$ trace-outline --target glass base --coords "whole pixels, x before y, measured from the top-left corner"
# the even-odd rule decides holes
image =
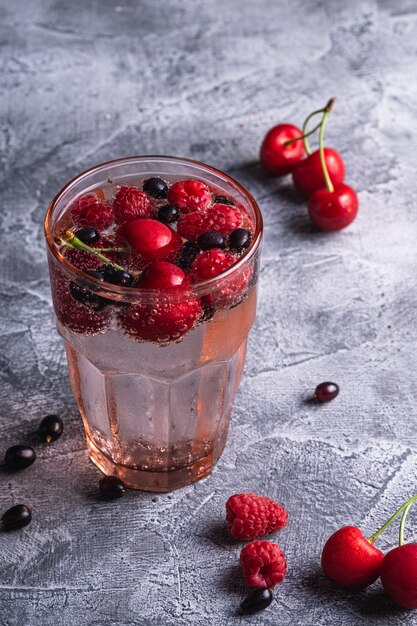
[[[188,466],[178,467],[168,471],[159,471],[145,470],[116,463],[102,452],[87,435],[87,445],[90,459],[105,475],[116,476],[122,480],[128,488],[145,491],[160,493],[166,493],[193,483],[209,476],[212,470],[223,452],[226,443],[230,418],[230,413],[226,419],[227,427],[211,453]]]

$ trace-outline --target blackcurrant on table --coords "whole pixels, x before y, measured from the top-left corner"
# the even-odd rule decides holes
[[[369,535],[399,504],[416,491],[417,479],[417,207],[415,120],[417,115],[417,9],[411,0],[350,1],[195,0],[99,2],[18,0],[0,5],[1,93],[0,284],[0,410],[1,454],[12,444],[33,442],[33,432],[44,415],[58,412],[66,423],[63,437],[49,447],[38,446],[35,465],[17,474],[0,471],[0,513],[18,502],[33,506],[33,523],[18,532],[0,533],[0,626],[115,626],[237,624],[296,626],[411,625],[417,617],[392,607],[377,584],[359,595],[334,589],[320,572],[319,557],[325,538],[339,526],[355,522]],[[98,498],[99,471],[89,462],[80,421],[69,390],[63,346],[54,328],[41,221],[49,201],[68,179],[94,164],[117,157],[148,153],[183,155],[212,164],[234,175],[253,192],[264,212],[266,226],[258,317],[252,332],[246,373],[236,401],[228,446],[213,475],[198,484],[164,496],[131,492],[121,500],[105,503]],[[310,228],[304,203],[292,190],[289,178],[279,180],[266,175],[258,163],[258,150],[265,132],[279,120],[300,124],[309,111],[324,105],[331,95],[338,98],[326,130],[328,144],[344,154],[348,182],[358,190],[361,205],[358,219],[348,230],[330,236]],[[290,525],[275,537],[288,557],[288,575],[267,611],[251,618],[239,618],[236,611],[245,593],[238,565],[240,547],[224,534],[224,506],[228,495],[247,489],[276,498],[289,508]],[[318,406],[308,400],[316,385],[328,379],[340,384],[340,394],[332,403]],[[397,542],[394,528],[379,545],[384,549]]]

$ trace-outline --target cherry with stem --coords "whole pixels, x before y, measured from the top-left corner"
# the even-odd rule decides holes
[[[409,511],[411,507],[416,500],[417,496],[414,496],[401,507],[403,512],[399,530],[399,545],[387,553],[382,563],[380,575],[382,584],[385,591],[392,601],[402,607],[410,609],[417,608],[417,543],[404,543],[404,531],[406,519]]]
[[[321,230],[329,232],[341,230],[349,225],[355,218],[357,214],[359,204],[357,194],[353,188],[343,183],[338,184],[334,184],[330,176],[324,146],[324,132],[326,121],[333,107],[334,101],[333,97],[325,107],[321,123],[319,134],[319,152],[320,162],[325,183],[325,187],[316,190],[310,197],[308,203],[308,210],[310,218],[315,226]]]
[[[343,588],[352,589],[358,589],[366,587],[373,583],[379,576],[382,570],[382,566],[385,560],[383,552],[373,545],[377,539],[403,511],[407,510],[417,499],[417,494],[405,502],[371,537],[366,538],[357,526],[346,526],[339,529],[329,537],[323,549],[321,561],[324,571],[331,580]]]
[[[311,132],[312,135],[316,130],[322,128],[324,117],[325,121],[335,102],[335,98],[331,98],[326,106],[311,113],[304,122],[301,136],[306,135],[304,142],[306,151],[309,156],[305,159],[301,161],[293,171],[292,176],[294,185],[299,192],[305,196],[309,197],[316,190],[326,186],[321,157],[319,150],[312,152],[309,144],[307,138],[310,134],[307,130],[308,125],[313,116],[321,115],[321,121]],[[338,185],[344,181],[345,171],[345,167],[342,159],[338,152],[332,149],[327,147],[323,150],[326,164],[331,181],[334,185]]]

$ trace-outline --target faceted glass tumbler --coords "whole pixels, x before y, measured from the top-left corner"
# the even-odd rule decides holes
[[[131,488],[157,492],[167,492],[208,476],[220,456],[226,443],[232,407],[244,366],[248,334],[255,318],[257,281],[263,217],[251,193],[231,177],[204,164],[181,158],[157,156],[127,158],[99,165],[73,179],[58,194],[50,205],[45,220],[45,229],[53,299],[58,331],[65,342],[72,391],[84,424],[90,458],[105,474],[119,477]],[[158,176],[168,181],[197,178],[241,204],[252,221],[254,234],[249,248],[236,264],[220,275],[197,284],[182,293],[169,294],[156,291],[114,286],[97,280],[69,263],[56,243],[57,234],[70,225],[69,205],[81,196],[99,188],[106,197],[114,191],[114,184],[132,184],[151,176]],[[205,317],[178,341],[153,343],[135,341],[120,329],[116,321],[121,309],[140,303],[156,307],[168,303],[196,300],[213,303]],[[99,318],[91,333],[80,332],[76,325],[76,314],[62,308],[62,295],[72,282],[110,301],[106,311],[106,323],[102,327]],[[215,308],[220,296],[234,292],[235,285],[245,285],[244,293],[227,307]]]

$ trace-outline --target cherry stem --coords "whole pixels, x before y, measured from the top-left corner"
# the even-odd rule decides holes
[[[319,129],[321,125],[321,120],[320,123],[316,125],[313,129],[298,137],[286,141],[282,144],[285,146],[291,145],[291,144],[296,142],[302,140],[304,141],[305,148],[307,153],[310,155],[311,151],[309,144],[308,146],[308,150],[309,148],[310,152],[307,152],[307,149],[306,142],[304,140],[309,136],[313,134]]]
[[[72,231],[68,230],[65,233],[65,237],[60,239],[60,241],[64,246],[75,249],[79,249],[87,252],[95,256],[101,260],[105,263],[110,265],[118,270],[127,271],[125,268],[113,262],[100,252],[96,249],[92,248],[78,239]]]
[[[106,248],[96,248],[94,249],[102,253],[103,252],[107,252],[124,253],[128,253],[130,252],[130,248],[126,247],[117,247],[111,248],[113,247],[110,247]]]
[[[410,507],[417,499],[417,495],[414,495],[401,506],[384,524],[384,525],[379,528],[368,540],[372,545],[376,540],[386,529],[397,517],[401,513]],[[401,534],[400,537],[401,539]]]
[[[404,542],[404,529],[405,523],[409,509],[410,509],[413,503],[414,502],[409,502],[404,511],[401,519],[399,531],[399,546],[402,546]]]
[[[324,147],[324,130],[325,126],[328,116],[332,109],[334,104],[335,98],[331,98],[327,104],[323,111],[323,115],[320,127],[319,136],[319,145],[320,159],[323,172],[327,188],[330,193],[334,192],[334,187],[330,178],[325,158]]]
[[[315,116],[320,114],[321,116],[325,111],[326,107],[319,109],[314,111],[308,115],[303,124],[302,129],[304,145],[307,155],[311,155],[312,152],[307,137],[310,133],[307,133],[307,127],[310,120]],[[318,128],[320,128],[322,121],[320,123],[312,132]]]

